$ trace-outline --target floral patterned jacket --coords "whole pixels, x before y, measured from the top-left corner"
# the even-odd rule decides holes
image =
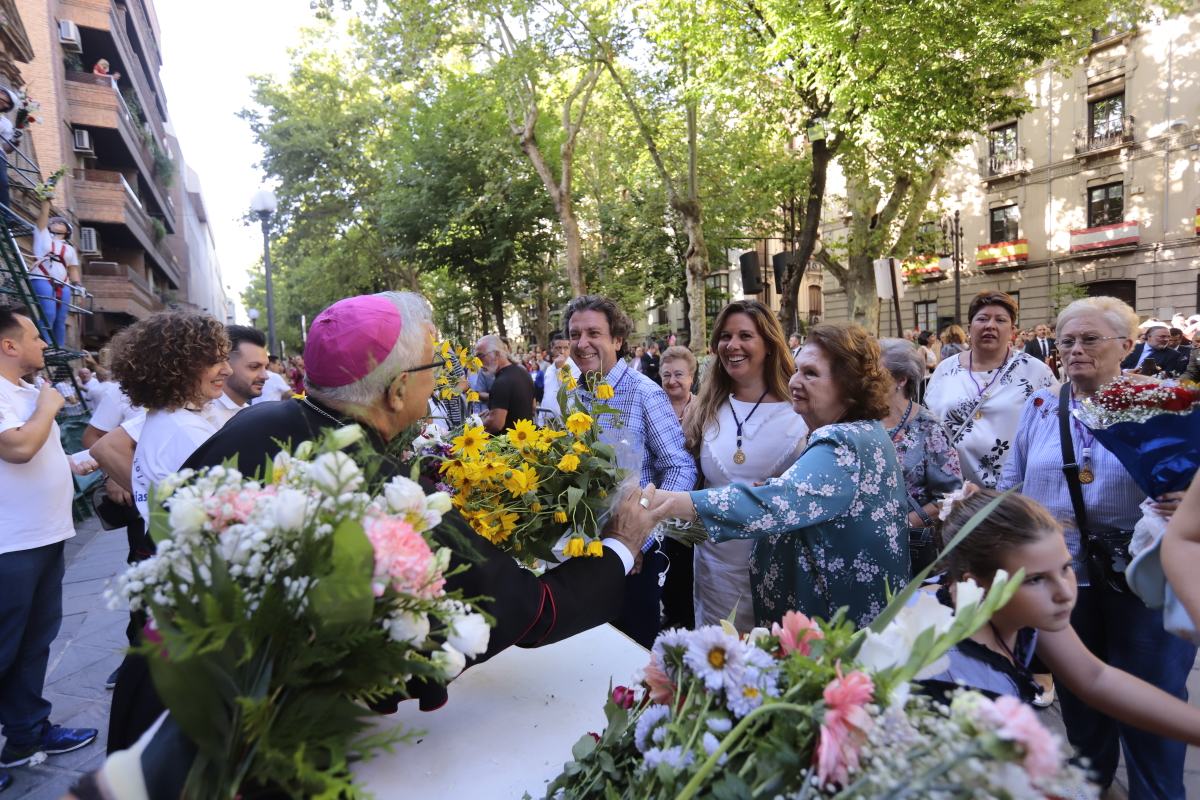
[[[827,425],[813,432],[804,453],[783,475],[757,487],[738,484],[691,493],[699,517],[712,540],[755,539],[750,565],[756,624],[780,619],[788,609],[829,619],[841,606],[848,606],[850,619],[864,625],[886,606],[885,585],[896,592],[909,578],[906,489],[895,449],[878,420]]]

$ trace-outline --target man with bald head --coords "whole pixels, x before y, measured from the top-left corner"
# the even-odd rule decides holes
[[[533,381],[527,370],[512,361],[507,346],[498,335],[488,335],[481,338],[475,346],[475,355],[482,362],[484,370],[494,376],[489,399],[489,410],[482,415],[485,429],[493,435],[514,427],[519,420],[533,420],[535,391]]]

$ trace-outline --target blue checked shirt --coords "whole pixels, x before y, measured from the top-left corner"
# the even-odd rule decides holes
[[[1001,492],[1021,484],[1020,492],[1043,505],[1062,524],[1080,587],[1089,584],[1087,568],[1081,561],[1081,543],[1068,487],[1062,470],[1063,462],[1060,440],[1058,414],[1059,399],[1057,389],[1040,389],[1025,402],[1010,454],[996,488]],[[1139,505],[1146,497],[1118,460],[1096,440],[1091,445],[1094,482],[1081,485],[1083,501],[1090,526],[1096,530],[1132,530],[1141,515]],[[1072,436],[1077,464],[1082,454],[1079,426],[1072,425]]]
[[[614,389],[614,397],[606,403],[622,413],[619,420],[608,414],[600,418],[601,440],[613,446],[617,453],[618,466],[631,472],[639,471],[641,487],[653,481],[656,487],[672,491],[692,491],[698,482],[696,462],[686,450],[682,430],[665,392],[649,378],[629,368],[622,359],[618,359],[604,379]],[[584,407],[590,409],[597,401],[581,380],[573,395]]]

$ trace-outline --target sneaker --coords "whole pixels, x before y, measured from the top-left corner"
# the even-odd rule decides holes
[[[0,770],[0,792],[2,792],[12,784],[13,780],[11,774],[4,770]]]
[[[71,752],[91,744],[98,737],[98,730],[94,728],[66,728],[56,725],[51,725],[46,728],[41,741],[24,748],[15,748],[8,742],[0,753],[0,768],[6,768],[25,765],[35,761],[39,761],[48,755],[56,755]]]
[[[120,672],[120,667],[118,667],[105,679],[105,687],[107,690],[111,690],[115,688]]]

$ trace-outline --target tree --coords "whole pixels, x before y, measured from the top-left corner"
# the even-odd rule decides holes
[[[789,270],[781,317],[786,324],[795,312],[803,269],[816,250],[830,166],[845,153],[856,181],[866,172],[878,187],[890,175],[905,185],[898,197],[895,180],[871,205],[872,191],[856,187],[849,213],[866,214],[867,220],[853,220],[862,241],[880,242],[877,214],[891,209],[899,219],[899,209],[918,197],[912,192],[947,154],[990,121],[1019,112],[1023,104],[1013,88],[1048,59],[1060,58],[1087,45],[1091,30],[1113,13],[1139,13],[1140,0],[1035,0],[1017,4],[995,0],[950,5],[936,0],[753,0],[730,3],[709,1],[702,16],[715,30],[708,35],[726,44],[718,56],[724,74],[754,89],[782,111],[808,155],[809,167],[793,270]],[[852,319],[869,324],[875,317],[875,303],[870,260],[856,256],[845,266],[827,256],[823,258],[846,289]]]

